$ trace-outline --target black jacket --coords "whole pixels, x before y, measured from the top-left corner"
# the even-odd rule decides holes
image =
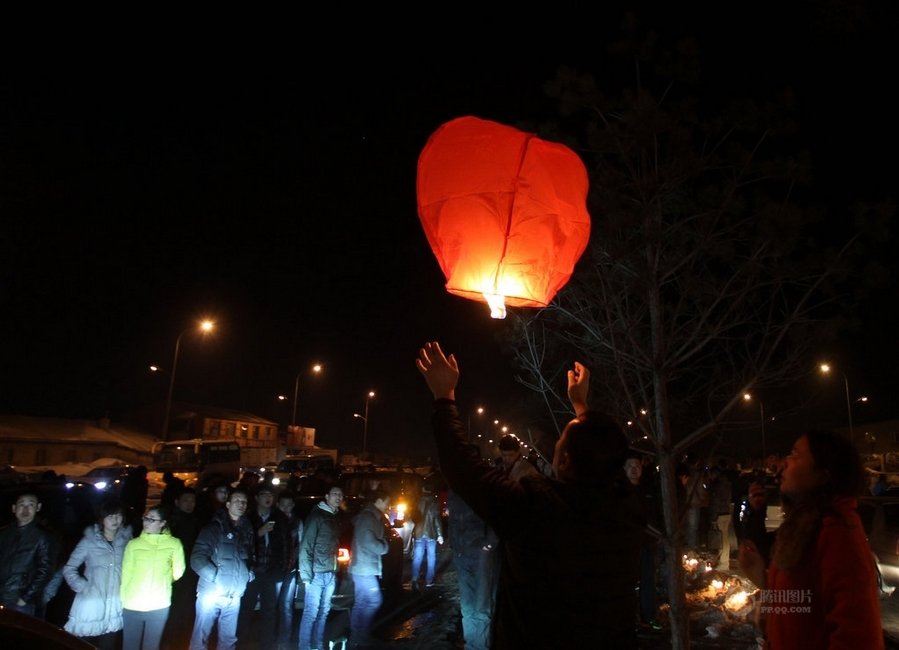
[[[275,522],[274,529],[267,535],[268,539],[266,544],[266,536],[259,537],[258,532],[264,523],[260,515],[254,511],[249,514],[249,519],[254,530],[255,550],[255,559],[252,567],[254,572],[257,576],[267,572],[272,571],[282,574],[287,570],[290,539],[290,533],[288,519],[279,508],[272,508],[266,521],[271,520]]]
[[[324,502],[320,502],[312,510],[304,522],[304,530],[299,552],[299,570],[301,581],[305,583],[311,582],[315,574],[337,571],[337,559],[341,526],[337,513],[332,513],[323,506]]]
[[[501,566],[494,623],[494,648],[558,648],[567,644],[591,647],[635,647],[634,614],[637,609],[636,585],[639,577],[639,559],[644,523],[641,505],[622,471],[609,482],[570,483],[538,475],[516,481],[505,477],[502,470],[481,462],[476,448],[469,444],[455,404],[451,400],[438,399],[432,419],[441,468],[452,490],[465,500],[480,517],[495,530],[500,539]]]
[[[420,539],[423,537],[434,540],[443,536],[440,515],[440,509],[435,497],[429,494],[422,494],[417,505],[413,534],[413,539]]]
[[[216,513],[210,522],[200,531],[191,553],[190,566],[199,576],[198,593],[210,593],[239,597],[244,593],[247,583],[254,578],[250,570],[254,552],[253,530],[247,518],[242,516],[236,523],[232,521],[227,511],[223,509]]]
[[[40,598],[43,589],[49,579],[55,558],[51,558],[51,541],[50,534],[39,526],[36,521],[21,527],[15,521],[0,530],[0,604],[7,606],[16,604],[20,597],[26,604],[41,605]]]

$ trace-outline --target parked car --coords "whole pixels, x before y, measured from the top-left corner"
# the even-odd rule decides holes
[[[8,465],[0,465],[0,484],[21,484],[28,480],[28,475],[19,471],[14,466],[6,464]]]
[[[41,478],[22,484],[0,484],[0,526],[14,521],[13,506],[17,497],[25,490],[36,495],[41,503],[41,508],[36,518],[44,525],[60,534],[66,543],[75,543],[80,539],[86,526],[96,521],[96,509],[102,499],[102,494],[91,485],[86,483],[68,483],[58,478],[54,479]]]
[[[51,650],[94,650],[95,647],[84,639],[70,634],[61,628],[40,618],[24,614],[9,608],[0,607],[0,637],[7,648],[37,648]]]
[[[862,497],[859,501],[858,511],[863,523],[870,547],[875,559],[878,573],[878,582],[881,592],[886,595],[891,594],[899,584],[899,523],[899,496],[887,497]]]
[[[119,489],[130,471],[136,466],[130,465],[113,465],[111,466],[95,467],[82,476],[73,477],[70,482],[74,484],[79,483],[91,485],[99,491],[103,492],[114,491]]]
[[[275,469],[272,481],[274,485],[287,486],[297,492],[296,486],[300,479],[312,476],[320,472],[336,472],[335,464],[332,456],[325,454],[305,454],[299,455],[287,456],[279,462]]]

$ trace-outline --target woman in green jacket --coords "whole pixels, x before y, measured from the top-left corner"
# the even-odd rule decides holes
[[[143,529],[140,536],[130,541],[125,548],[122,569],[121,597],[124,621],[123,650],[159,650],[160,641],[169,613],[171,602],[172,584],[184,574],[186,568],[183,548],[179,539],[171,535],[167,527],[168,507],[160,505],[149,509],[143,517]]]

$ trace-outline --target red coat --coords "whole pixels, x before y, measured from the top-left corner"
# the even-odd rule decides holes
[[[773,650],[797,650],[805,648],[819,650],[852,649],[879,650],[884,648],[874,561],[857,510],[857,498],[841,498],[834,501],[834,506],[843,518],[831,515],[825,517],[816,541],[800,564],[789,570],[779,570],[771,563],[768,570],[766,591],[762,594],[762,611],[767,617],[768,649]]]

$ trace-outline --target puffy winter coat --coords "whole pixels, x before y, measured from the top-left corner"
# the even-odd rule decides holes
[[[158,534],[149,534],[145,532],[128,543],[124,552],[122,571],[121,599],[124,608],[136,611],[152,611],[169,607],[171,603],[172,583],[182,577],[186,567],[181,541],[166,530]]]
[[[210,521],[199,533],[191,555],[190,566],[199,575],[198,596],[213,594],[221,596],[238,597],[242,596],[253,576],[249,567],[252,562],[254,550],[253,529],[247,517],[243,516],[236,523],[231,519],[227,511],[223,509],[215,513]]]
[[[107,541],[100,525],[94,524],[86,529],[84,536],[74,549],[63,569],[63,576],[75,595],[64,629],[75,636],[90,637],[118,631],[123,627],[122,604],[120,596],[122,564],[124,549],[133,536],[130,527],[121,527],[112,542]],[[84,565],[84,575],[78,570]]]

